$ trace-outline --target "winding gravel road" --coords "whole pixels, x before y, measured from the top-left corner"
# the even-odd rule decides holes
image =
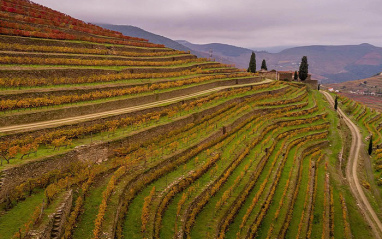
[[[338,113],[344,120],[347,125],[351,131],[352,136],[352,140],[350,152],[347,166],[346,171],[346,177],[349,183],[352,193],[356,197],[357,203],[365,217],[367,221],[372,229],[375,238],[381,239],[382,233],[382,224],[367,198],[363,190],[358,178],[357,171],[358,161],[360,156],[359,153],[361,149],[362,145],[362,136],[357,126],[344,114],[342,110],[338,108]],[[319,91],[325,96],[332,106],[334,106],[334,100],[329,93],[324,91]]]
[[[169,99],[141,105],[120,109],[91,114],[68,118],[46,121],[39,122],[27,124],[6,126],[7,127],[0,127],[0,133],[20,132],[27,131],[36,130],[38,129],[55,127],[63,125],[68,125],[80,122],[87,121],[99,118],[127,113],[145,109],[150,108],[183,100],[195,97],[229,88],[243,87],[248,86],[269,83],[273,81],[267,79],[260,82],[253,83],[247,84],[242,84],[226,86],[217,87],[195,93]]]

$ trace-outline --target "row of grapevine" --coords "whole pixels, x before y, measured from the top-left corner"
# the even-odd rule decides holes
[[[342,212],[344,224],[344,229],[345,233],[344,238],[348,239],[353,238],[351,231],[350,226],[348,215],[347,205],[346,204],[345,199],[342,194],[340,194],[340,198],[342,207]]]
[[[94,174],[91,174],[86,182],[82,184],[81,189],[80,195],[77,198],[75,202],[74,207],[71,212],[65,225],[63,234],[63,238],[66,239],[70,238],[72,234],[72,232],[83,207],[85,198],[90,187],[94,180]]]
[[[206,163],[186,177],[184,178],[176,184],[171,187],[168,191],[165,197],[163,197],[158,208],[157,209],[155,216],[154,237],[159,239],[159,233],[162,220],[162,215],[172,197],[176,194],[182,191],[197,179],[207,172],[210,168],[214,166],[220,158],[220,157],[221,156],[218,154],[209,156],[210,158]]]
[[[332,238],[333,236],[334,235],[330,235],[330,194],[329,175],[327,172],[325,176],[324,191],[324,209],[322,217],[323,217],[323,228],[322,237],[325,238]]]
[[[65,65],[88,66],[127,66],[156,67],[160,67],[179,66],[192,63],[200,63],[207,62],[207,59],[203,58],[177,60],[173,58],[169,58],[168,57],[169,61],[154,61],[155,58],[152,58],[152,61],[121,60],[107,59],[92,59],[70,58],[54,57],[48,58],[44,58],[40,56],[34,57],[29,56],[19,57],[21,56],[2,55],[0,58],[0,64],[9,64],[44,65]]]
[[[314,156],[314,154],[319,152],[319,151],[322,146],[321,144],[315,144],[318,146],[314,146],[304,151],[300,157],[300,161],[298,167],[298,171],[297,178],[295,182],[295,185],[293,185],[294,189],[292,189],[293,195],[291,200],[288,206],[286,218],[284,220],[284,224],[283,222],[282,227],[279,233],[279,237],[285,237],[286,233],[288,229],[293,215],[294,205],[296,201],[297,195],[298,197],[299,188],[301,184],[301,179],[303,167],[302,161],[310,154]],[[325,137],[319,138],[319,137],[314,139],[317,139],[315,140],[324,138]]]
[[[304,202],[303,210],[301,216],[300,222],[299,224],[296,238],[306,237],[307,229],[308,231],[309,220],[311,216],[312,209],[313,203],[315,185],[316,181],[315,182],[316,176],[316,167],[317,165],[315,161],[311,160],[310,159],[309,165],[310,171],[309,169],[308,182]]]
[[[117,182],[126,172],[126,168],[127,167],[123,166],[117,169],[113,175],[110,180],[105,190],[102,194],[102,202],[100,206],[99,207],[98,213],[95,222],[95,227],[93,231],[93,238],[95,239],[100,237],[102,224],[107,206],[107,203],[114,189]]]
[[[181,67],[179,71],[164,73],[132,73],[128,72],[113,73],[107,72],[107,74],[101,74],[71,77],[57,77],[53,76],[43,77],[33,77],[21,76],[0,77],[0,86],[12,88],[17,87],[54,86],[52,85],[80,84],[97,83],[106,83],[125,80],[150,79],[171,78],[187,76],[191,76],[201,74],[208,74],[212,73],[211,70],[202,71],[203,68],[222,67],[221,65],[217,64],[212,65],[210,64],[206,65],[202,64],[191,70],[183,70]],[[232,74],[228,75],[229,78],[233,78],[238,76],[250,76],[250,73],[242,73],[238,74]],[[229,68],[227,69],[223,69],[223,73],[229,72]]]
[[[104,90],[100,89],[87,93],[79,94],[75,92],[66,95],[62,95],[47,94],[46,96],[36,97],[29,97],[23,98],[22,96],[15,99],[2,99],[0,102],[0,111],[4,111],[17,109],[30,108],[36,108],[40,107],[57,105],[68,104],[72,104],[78,102],[87,101],[91,101],[99,99],[116,97],[120,96],[129,95],[129,96],[157,90],[161,90],[185,86],[219,79],[225,79],[226,75],[215,75],[211,76],[205,76],[197,77],[181,80],[163,82],[159,83],[147,84],[140,86],[125,87],[117,89],[108,89]]]
[[[10,43],[0,42],[0,50],[7,51],[25,52],[56,53],[86,54],[99,55],[111,55],[115,56],[136,57],[154,57],[177,56],[186,55],[190,54],[183,51],[174,50],[154,52],[132,52],[127,49],[121,48],[117,48],[113,51],[108,49],[90,48],[70,47],[60,46],[38,45],[31,45],[15,43]]]

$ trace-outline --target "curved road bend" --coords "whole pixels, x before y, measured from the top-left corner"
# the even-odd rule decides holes
[[[356,198],[358,204],[366,219],[371,227],[376,238],[381,239],[382,237],[382,224],[380,220],[372,207],[369,202],[363,190],[358,178],[357,171],[358,162],[359,156],[359,152],[362,146],[362,142],[361,140],[362,136],[357,126],[344,114],[342,110],[338,108],[338,112],[343,118],[345,122],[351,131],[352,137],[352,142],[348,162],[346,169],[346,177],[349,183],[351,190],[353,194]],[[334,105],[334,101],[330,94],[324,91],[320,91],[328,100],[333,107]]]
[[[260,82],[253,83],[249,84],[245,84],[225,86],[218,87],[207,90],[202,91],[195,93],[169,99],[146,104],[120,109],[92,114],[90,114],[74,117],[54,120],[38,122],[34,123],[8,126],[4,127],[0,127],[0,133],[4,133],[34,130],[44,128],[54,127],[62,125],[67,125],[84,121],[92,120],[98,118],[132,112],[149,108],[155,107],[164,104],[172,103],[183,100],[195,97],[209,93],[229,88],[242,87],[246,86],[262,84],[272,82],[272,80],[267,79]]]

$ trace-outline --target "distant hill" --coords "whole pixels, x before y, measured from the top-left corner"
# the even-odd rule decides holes
[[[210,56],[210,50],[212,50],[212,57],[217,61],[228,64],[235,64],[237,68],[242,68],[246,69],[248,66],[248,60],[250,55],[253,50],[249,49],[221,43],[199,44],[194,44],[184,40],[177,40],[177,42],[189,48],[199,52],[206,53]]]
[[[97,25],[107,29],[116,31],[120,32],[125,35],[147,39],[151,42],[154,43],[158,44],[162,44],[169,48],[170,48],[183,51],[191,51],[191,53],[199,57],[208,57],[208,54],[204,53],[201,53],[187,47],[169,38],[149,32],[142,29],[138,27],[129,25],[121,25],[101,24],[97,24]]]
[[[366,78],[376,74],[382,70],[382,48],[376,47],[369,44],[361,44],[359,45],[329,46],[314,46],[298,47],[285,50],[279,53],[280,61],[294,60],[298,60],[301,55],[307,55],[309,61],[311,72],[322,77],[323,83],[348,81],[353,80]]]
[[[335,90],[339,90],[341,94],[352,99],[362,103],[372,108],[382,111],[382,74],[380,73],[374,76],[364,79],[344,82],[340,83],[328,84],[323,85],[324,88],[328,88],[332,87]]]
[[[345,93],[356,92],[361,93],[359,92],[369,93],[382,94],[382,74],[380,73],[376,75],[368,78],[357,80],[338,83],[328,84],[323,85],[326,87],[331,87],[335,89]]]
[[[364,79],[344,82],[331,84],[326,84],[322,86],[325,88],[331,87],[335,90],[339,90],[340,94],[362,103],[370,107],[382,112],[382,74],[380,73],[374,76]]]
[[[376,74],[382,70],[382,48],[367,44],[362,44],[358,45],[330,46],[309,46],[297,47],[286,49],[278,53],[269,53],[264,51],[256,52],[258,65],[258,69],[263,58],[267,61],[268,69],[285,70],[297,70],[302,56],[308,56],[309,68],[315,79],[322,80],[323,83],[333,83],[366,78]],[[209,52],[211,48],[213,52],[213,57],[225,63],[231,62],[235,63],[238,68],[247,68],[250,55],[253,50],[225,44],[216,43],[200,45],[191,43],[186,41],[177,41],[189,48],[202,52]]]
[[[262,59],[266,59],[268,69],[285,70],[297,70],[301,59],[305,54],[308,58],[310,72],[314,78],[322,81],[322,83],[333,83],[368,78],[382,71],[382,48],[365,43],[358,45],[324,46],[319,45],[296,47],[286,49],[278,53],[271,53],[264,51],[255,51],[257,56],[257,66],[259,69]],[[191,53],[200,57],[209,57],[212,49],[212,57],[217,61],[228,64],[234,64],[239,68],[247,68],[252,49],[245,48],[221,43],[199,44],[194,44],[184,40],[175,40],[149,32],[137,27],[128,25],[120,25],[96,24],[102,27],[112,30],[121,32],[126,35],[136,37],[147,39],[152,43],[161,44],[174,49],[185,51],[191,51]]]
[[[187,41],[183,40],[177,40],[177,42],[191,49],[195,49],[201,52],[209,52],[211,48],[213,51],[225,56],[230,57],[237,57],[243,54],[247,54],[252,52],[252,50],[245,48],[235,46],[226,44],[219,43],[201,44],[193,44]]]

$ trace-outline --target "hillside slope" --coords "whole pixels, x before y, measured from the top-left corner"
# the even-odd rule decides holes
[[[377,110],[382,111],[382,75],[378,73],[378,75],[360,80],[350,81],[340,83],[332,84],[327,84],[323,87],[332,88],[335,90],[339,90],[341,95],[343,95]]]
[[[343,165],[338,159],[342,146],[348,144],[346,134],[340,130],[341,121],[337,114],[319,92],[309,89],[303,84],[266,79],[224,64],[211,61],[138,38],[100,28],[25,0],[2,0],[1,4],[0,53],[0,232],[1,238],[29,238],[39,234],[44,238],[217,238],[307,238],[357,238],[373,236],[342,176]]]
[[[382,94],[382,75],[381,73],[371,77],[367,78],[358,80],[344,82],[340,83],[330,84],[324,85],[327,87],[332,87],[337,90],[341,90],[341,92],[349,92],[350,94],[350,91],[356,92],[373,93],[378,94]]]

